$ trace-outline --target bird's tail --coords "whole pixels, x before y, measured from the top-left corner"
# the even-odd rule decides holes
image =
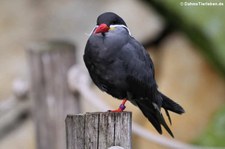
[[[172,132],[166,123],[164,118],[161,112],[160,108],[163,107],[169,120],[170,124],[172,124],[171,121],[171,119],[168,110],[178,114],[181,114],[185,112],[183,108],[180,105],[173,101],[171,99],[159,92],[160,96],[162,97],[162,101],[161,105],[155,104],[157,103],[152,102],[152,100],[140,100],[136,101],[136,103],[141,110],[142,112],[148,119],[159,133],[162,134],[161,124],[163,126],[172,137],[174,137],[173,133]]]
[[[172,100],[163,94],[161,92],[160,94],[163,99],[162,106],[167,112],[168,110],[178,114],[181,114],[185,112],[185,110],[177,103]]]

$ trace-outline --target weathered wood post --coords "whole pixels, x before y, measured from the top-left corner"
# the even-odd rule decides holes
[[[107,149],[110,147],[115,146],[119,146],[124,148],[125,149],[131,149],[131,112],[123,112],[117,113],[109,112],[105,112],[103,113],[90,113],[75,115],[68,115],[66,119],[66,127],[67,145],[67,149]]]
[[[37,149],[62,149],[66,148],[66,141],[65,124],[64,122],[67,114],[72,114],[80,112],[80,108],[79,101],[71,91],[69,90],[67,82],[67,72],[71,66],[75,64],[75,49],[74,45],[66,42],[58,41],[54,41],[50,42],[39,43],[33,46],[27,51],[30,74],[31,91],[30,93],[33,103],[33,110],[34,120],[36,125]]]

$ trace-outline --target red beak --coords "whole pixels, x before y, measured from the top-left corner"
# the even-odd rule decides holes
[[[107,30],[111,29],[105,24],[100,24],[95,31],[95,33],[104,33],[109,31]]]

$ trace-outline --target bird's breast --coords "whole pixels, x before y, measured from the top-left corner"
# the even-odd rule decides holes
[[[128,41],[130,37],[129,32],[124,28],[120,28],[118,27],[103,34],[101,33],[92,33],[92,34],[89,38],[89,42],[93,45],[95,46],[93,47],[98,47],[98,50],[105,51],[110,52],[108,51],[114,50],[118,50],[125,45]]]
[[[127,44],[130,37],[129,38],[129,33],[125,30],[120,31],[115,29],[106,33],[103,35],[100,33],[97,34],[93,34],[90,36],[85,49],[85,56],[87,60],[91,65],[93,67],[89,68],[90,75],[91,73],[93,77],[93,78],[104,84],[110,84],[119,88],[126,88],[126,84],[125,79],[127,75],[126,73],[127,73],[123,66],[123,62],[120,55],[123,47]]]

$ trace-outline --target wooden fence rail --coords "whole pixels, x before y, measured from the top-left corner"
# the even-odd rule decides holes
[[[131,149],[131,112],[111,113],[113,112],[104,112],[102,113],[88,113],[81,115],[82,114],[76,115],[68,115],[66,119],[66,127],[67,145],[67,149],[107,149],[113,146],[119,146],[116,148]]]

